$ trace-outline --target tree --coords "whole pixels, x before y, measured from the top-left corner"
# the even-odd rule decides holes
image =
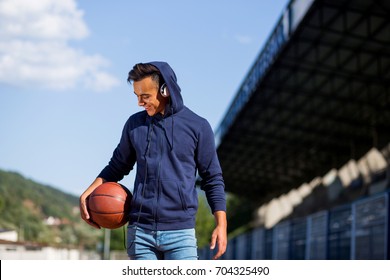
[[[212,232],[213,231],[215,227],[215,223],[214,218],[208,205],[205,196],[199,193],[198,198],[199,203],[198,208],[198,210],[196,218],[196,236],[199,249],[200,248],[205,246],[209,244]]]

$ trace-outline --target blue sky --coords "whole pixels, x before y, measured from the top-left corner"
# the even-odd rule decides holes
[[[289,0],[208,1],[204,0],[131,1],[127,0],[97,1],[84,0],[0,0],[0,169],[19,172],[26,177],[79,196],[108,162],[119,140],[123,125],[130,115],[142,109],[138,106],[131,87],[126,81],[128,72],[135,63],[157,60],[167,61],[176,72],[186,106],[209,120],[212,127],[216,130],[238,88],[284,10]],[[121,182],[131,188],[134,176],[130,175]]]

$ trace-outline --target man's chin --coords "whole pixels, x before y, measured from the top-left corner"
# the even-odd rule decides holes
[[[151,110],[145,109],[145,110],[149,116],[153,116],[154,114]]]

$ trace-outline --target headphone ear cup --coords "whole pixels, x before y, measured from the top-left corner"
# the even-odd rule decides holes
[[[164,97],[168,97],[169,95],[169,94],[166,84],[164,83],[160,88],[160,94]]]

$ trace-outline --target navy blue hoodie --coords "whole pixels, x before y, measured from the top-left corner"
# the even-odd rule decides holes
[[[134,185],[133,197],[130,214],[130,223],[150,230],[172,230],[194,228],[198,202],[195,180],[198,172],[202,180],[201,189],[205,191],[208,202],[213,212],[221,210],[226,212],[226,202],[222,172],[216,152],[213,132],[207,120],[194,113],[184,105],[175,73],[166,62],[150,62],[160,70],[170,94],[170,102],[166,106],[164,115],[158,114],[150,118],[146,111],[136,113],[129,118],[124,127],[120,141],[109,163],[98,175],[108,181],[119,181],[132,170],[135,163],[137,163],[137,172]]]

